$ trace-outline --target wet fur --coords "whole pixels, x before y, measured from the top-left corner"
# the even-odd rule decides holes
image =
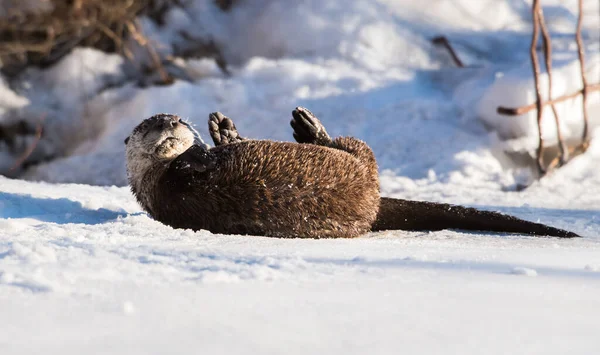
[[[249,234],[283,237],[303,237],[314,238],[355,237],[369,231],[376,217],[379,203],[379,186],[375,158],[365,143],[353,138],[338,138],[332,142],[332,147],[294,143],[250,140],[218,146],[207,150],[200,146],[191,144],[184,125],[157,130],[156,125],[164,116],[150,118],[133,132],[127,143],[127,166],[130,185],[141,206],[155,219],[176,228],[205,229],[217,233]],[[182,143],[174,144],[164,139],[178,136]],[[165,154],[170,148],[172,153]],[[340,171],[340,165],[346,168]]]
[[[449,204],[407,200],[382,197],[380,203],[380,207],[376,221],[372,227],[373,231],[391,230],[434,231],[446,229],[456,229],[493,232],[516,233],[544,236],[551,236],[568,238],[580,236],[577,234],[542,224],[526,221],[512,216],[490,211],[485,211],[472,208]]]
[[[281,237],[354,237],[368,231],[375,220],[379,201],[379,195],[375,184],[365,184],[370,171],[359,161],[346,152],[326,147],[250,140],[243,142],[215,147],[208,152],[194,147],[175,160],[157,182],[155,202],[162,207],[156,210],[155,219],[177,228],[206,229],[216,233],[263,235]],[[197,161],[205,159],[208,169],[203,172],[189,165],[189,161]],[[342,163],[348,168],[341,172],[335,167]]]
[[[219,114],[211,114],[209,129],[217,147],[207,149],[205,145],[194,144],[194,136],[189,125],[179,121],[174,127],[164,126],[164,120],[180,120],[176,115],[156,115],[144,121],[136,128],[127,141],[127,161],[128,177],[132,191],[143,208],[156,220],[176,228],[205,229],[215,233],[262,235],[278,237],[299,237],[318,238],[355,237],[370,231],[391,229],[414,230],[436,230],[448,228],[506,232],[565,237],[577,237],[573,233],[497,213],[451,205],[386,198],[380,198],[377,163],[371,149],[362,141],[349,137],[331,139],[320,123],[310,112],[296,109],[292,123],[295,138],[299,143],[248,140],[240,137],[231,120]]]

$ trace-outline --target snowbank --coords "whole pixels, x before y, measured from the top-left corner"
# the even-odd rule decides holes
[[[130,69],[117,57],[87,49],[74,52],[53,68],[42,71],[30,71],[25,78],[26,87],[17,88],[18,95],[31,102],[14,116],[35,124],[44,114],[46,133],[32,157],[36,161],[52,160],[30,168],[23,176],[31,180],[126,185],[122,141],[139,121],[157,112],[177,113],[189,119],[203,134],[208,113],[219,110],[234,118],[241,133],[249,137],[290,140],[289,115],[296,105],[308,106],[321,117],[332,134],[355,135],[367,141],[375,151],[382,169],[412,179],[423,179],[433,174],[443,181],[467,171],[482,171],[470,183],[494,182],[501,189],[529,175],[501,151],[511,149],[532,153],[535,147],[536,126],[533,112],[523,117],[506,117],[495,114],[497,106],[516,106],[532,102],[532,86],[527,55],[528,33],[514,31],[527,30],[529,9],[516,1],[498,2],[488,6],[442,1],[433,6],[417,2],[382,1],[370,3],[355,1],[323,5],[318,1],[263,1],[249,3],[243,2],[225,14],[209,1],[195,1],[183,8],[174,8],[165,17],[165,26],[159,27],[147,19],[143,21],[144,31],[164,54],[172,54],[191,43],[189,37],[217,43],[229,65],[231,76],[225,76],[211,59],[178,61],[190,81],[178,81],[172,86],[139,88],[125,82],[132,80]],[[574,90],[579,84],[571,37],[563,35],[574,28],[574,6],[549,2],[547,18],[555,35],[555,96]],[[566,136],[575,138],[581,130],[580,98],[558,105]],[[432,46],[429,38],[446,32],[471,68],[456,70],[445,52]],[[552,143],[554,123],[546,109],[544,136]],[[588,57],[589,78],[597,77],[600,57]],[[590,117],[598,116],[598,94],[590,98]],[[517,138],[530,143],[498,144],[498,138]],[[592,52],[598,45],[588,40]],[[586,31],[586,37],[594,36],[593,31]]]
[[[498,71],[495,75],[495,79],[491,86],[485,90],[477,108],[477,112],[480,118],[504,139],[527,137],[534,141],[534,148],[537,144],[538,127],[537,122],[537,112],[534,110],[520,116],[507,116],[498,114],[495,109],[500,106],[517,108],[534,103],[536,99],[535,95],[530,63],[524,63],[522,67],[512,68],[505,72]],[[560,120],[560,127],[564,140],[580,141],[583,130],[583,114],[582,95],[554,105]],[[579,62],[574,58],[555,63],[553,74],[553,86],[552,97],[556,98],[574,93],[583,87]],[[542,123],[543,127],[542,136],[548,145],[557,144],[556,123],[551,106],[545,106],[543,113]],[[590,127],[598,126],[600,107],[600,92],[596,91],[588,95],[587,103]],[[595,55],[587,60],[586,76],[591,83],[596,83],[596,78],[600,78],[600,55]],[[542,97],[544,101],[548,100],[548,73],[543,73],[540,77],[540,84],[542,88]]]

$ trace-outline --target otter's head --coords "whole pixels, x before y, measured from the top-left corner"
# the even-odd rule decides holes
[[[157,114],[141,122],[125,140],[126,148],[127,170],[129,180],[132,185],[132,188],[136,188],[145,174],[149,172],[153,166],[161,166],[178,157],[195,143],[195,137],[194,130],[190,128],[189,124],[182,121],[177,115],[163,114]]]

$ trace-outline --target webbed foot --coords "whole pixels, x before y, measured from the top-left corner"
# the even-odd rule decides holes
[[[209,132],[213,141],[216,146],[227,144],[237,143],[246,139],[241,137],[238,132],[236,127],[232,120],[219,112],[214,112],[209,115]]]
[[[293,134],[295,140],[299,143],[305,143],[328,146],[332,143],[332,140],[325,128],[316,116],[306,108],[301,107],[297,107],[292,113],[293,118],[290,123],[294,131]]]

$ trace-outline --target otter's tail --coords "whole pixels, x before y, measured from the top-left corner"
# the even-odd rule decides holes
[[[574,233],[545,225],[524,220],[511,216],[489,211],[484,211],[472,208],[447,204],[416,201],[388,198],[382,197],[379,212],[376,221],[372,227],[372,231],[391,230],[423,230],[432,231],[446,229],[454,229],[516,233],[566,238],[581,237]]]

